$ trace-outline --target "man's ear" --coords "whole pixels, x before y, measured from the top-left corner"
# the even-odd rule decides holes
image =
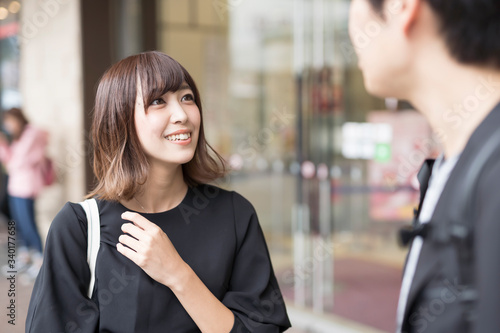
[[[395,0],[401,2],[400,17],[403,30],[404,34],[407,36],[410,34],[411,30],[419,17],[421,10],[422,0]]]

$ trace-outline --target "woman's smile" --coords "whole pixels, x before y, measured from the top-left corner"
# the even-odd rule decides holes
[[[172,143],[179,145],[187,145],[191,143],[192,142],[191,137],[191,131],[186,129],[184,130],[179,130],[165,136],[166,139]]]

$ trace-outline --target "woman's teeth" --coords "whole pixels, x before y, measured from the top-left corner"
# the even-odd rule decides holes
[[[191,133],[184,133],[182,134],[172,135],[165,137],[170,141],[177,141],[186,140],[190,138],[191,137]]]

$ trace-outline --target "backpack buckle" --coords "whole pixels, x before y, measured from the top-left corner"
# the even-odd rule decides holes
[[[421,223],[413,227],[404,227],[400,229],[399,234],[399,241],[401,246],[405,247],[409,245],[409,244],[415,237],[420,236],[424,238],[427,236],[431,227],[428,223]]]

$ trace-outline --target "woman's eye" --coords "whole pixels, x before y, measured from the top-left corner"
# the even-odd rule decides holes
[[[194,101],[194,96],[192,94],[188,94],[184,96],[183,96],[181,100],[182,101]]]
[[[151,104],[152,105],[158,105],[163,104],[166,102],[162,99],[164,98],[159,98],[154,100],[153,100]]]

